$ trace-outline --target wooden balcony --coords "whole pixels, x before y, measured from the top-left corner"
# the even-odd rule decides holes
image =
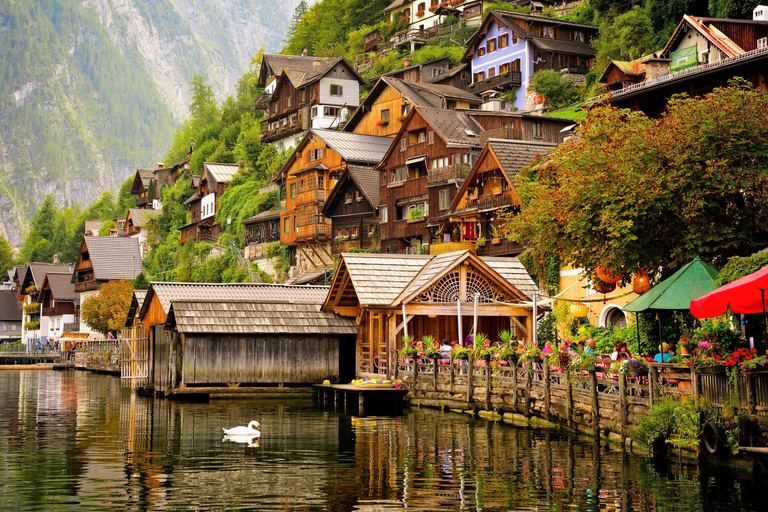
[[[506,190],[498,194],[488,194],[482,195],[472,200],[468,198],[463,199],[457,208],[451,213],[458,215],[465,213],[474,212],[478,213],[483,212],[492,211],[503,208],[514,206],[516,201],[514,191],[510,190]]]
[[[470,167],[464,164],[456,164],[428,170],[428,174],[427,187],[443,184],[453,179],[464,179],[469,175]]]
[[[477,254],[480,256],[515,256],[523,252],[526,248],[516,242],[507,240],[506,238],[502,238],[499,244],[495,244],[489,240],[484,246],[477,249]]]
[[[298,121],[292,124],[288,124],[279,128],[269,129],[264,126],[268,126],[268,121],[262,122],[261,142],[267,143],[286,138],[292,135],[300,133],[304,131],[302,124]],[[273,123],[274,119],[272,119]]]
[[[295,242],[318,241],[323,241],[330,238],[331,226],[330,224],[322,223],[316,223],[303,226],[298,226],[295,235]]]
[[[464,241],[462,242],[454,242],[434,243],[429,246],[430,251],[430,255],[435,255],[467,250],[471,250],[474,254],[476,251],[476,244],[471,241]]]
[[[145,196],[140,196],[136,198],[136,203],[135,203],[137,208],[140,208],[147,205],[147,197]]]
[[[398,220],[380,225],[381,237],[382,240],[389,240],[403,238],[407,238],[426,235],[428,231],[426,227],[426,222],[420,221],[422,220],[408,222],[407,218],[402,220]]]
[[[489,139],[522,140],[523,140],[523,133],[522,129],[517,129],[507,126],[503,126],[503,127],[482,132],[479,136],[480,146],[484,147],[487,143]]]
[[[493,77],[480,82],[473,82],[469,87],[469,92],[479,95],[486,91],[493,89],[509,87],[520,87],[522,84],[522,73],[519,71],[513,71]]]

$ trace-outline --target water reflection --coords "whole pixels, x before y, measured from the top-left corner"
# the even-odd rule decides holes
[[[681,463],[655,467],[646,460],[593,442],[554,431],[511,427],[462,415],[415,409],[395,418],[352,418],[317,409],[307,400],[216,401],[209,404],[180,403],[138,397],[120,387],[119,378],[75,372],[1,372],[0,377],[0,447],[5,455],[0,466],[0,509],[39,510],[233,510],[485,510],[606,510],[610,511],[715,510],[762,510],[767,497],[764,477],[720,468],[707,469]],[[262,437],[233,443],[222,437],[222,426],[245,425],[254,418],[262,424]]]

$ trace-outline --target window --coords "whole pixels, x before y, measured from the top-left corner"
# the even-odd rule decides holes
[[[496,51],[496,42],[497,44],[496,38],[492,38],[487,41],[486,45],[487,51],[488,53],[492,53]]]
[[[481,57],[485,56],[486,52],[486,47],[482,46],[483,47],[479,47],[477,53],[478,57]]]
[[[308,153],[308,161],[310,162],[321,159],[324,157],[324,149],[323,147],[312,150],[311,149]]]
[[[404,152],[406,150],[407,146],[407,141],[405,137],[403,137],[400,142],[401,142],[401,149],[400,147],[401,152]]]
[[[374,237],[376,232],[376,228],[374,224],[370,224],[369,226],[368,224],[368,236],[370,237]]]
[[[359,236],[359,227],[355,226],[353,227],[352,227],[350,231],[350,235],[352,239],[357,239]]]
[[[499,72],[501,75],[509,73],[510,69],[510,63],[504,63],[499,66]]]
[[[480,82],[484,80],[485,80],[485,72],[483,71],[476,73],[476,82]]]
[[[330,107],[326,106],[325,108],[324,106],[324,116],[337,117],[340,115],[341,108],[339,107]]]
[[[330,95],[333,96],[342,96],[342,92],[343,90],[342,85],[336,85],[332,84],[330,87]]]
[[[439,5],[439,0],[430,0],[430,5],[431,7],[435,7]]]
[[[290,183],[290,198],[294,199],[295,198],[297,197],[297,185],[296,183],[292,183],[291,185]]]
[[[302,89],[300,93],[300,99],[301,103],[304,103],[306,100],[306,89]]]
[[[488,68],[488,77],[489,79],[495,77],[496,75],[496,70],[495,66],[491,66],[493,67]]]
[[[466,18],[470,18],[478,16],[482,14],[482,5],[478,5],[465,9],[464,12],[464,17]]]
[[[500,49],[502,49],[508,47],[509,39],[509,35],[507,34],[503,34],[498,37],[498,45]]]
[[[409,132],[409,143],[410,145],[422,143],[426,141],[426,130],[422,129],[414,132]]]
[[[533,123],[533,137],[536,139],[541,139],[542,137],[542,123],[537,121]]]
[[[289,232],[290,224],[290,219],[289,217],[285,217],[283,220],[283,233],[287,233],[286,234]]]
[[[417,11],[424,12],[426,10],[425,7],[425,3],[423,2],[419,4],[418,5]]]
[[[428,144],[434,144],[434,131],[430,130],[429,132],[428,130]],[[454,103],[454,107],[455,109],[455,105]]]
[[[517,34],[513,32],[512,37],[512,45],[516,45],[518,42],[518,38]]]
[[[311,110],[311,116],[312,118],[316,118],[318,114],[318,108],[317,106],[313,106]]]
[[[382,122],[384,122],[389,123],[390,119],[390,113],[389,109],[385,109],[381,111],[381,115],[380,118]]]
[[[408,179],[407,167],[403,166],[398,168],[392,169],[390,171],[390,183],[395,183],[405,181]]]
[[[583,30],[573,30],[572,35],[572,41],[580,42],[584,42],[585,39]]]
[[[293,221],[294,231],[297,232],[299,231],[297,221],[297,217],[295,214],[293,217]]]
[[[410,111],[410,105],[408,104],[403,104],[401,108],[401,114],[403,117],[407,116]]]
[[[542,26],[541,28],[540,26],[539,33],[540,37],[554,38],[554,31],[553,27],[546,26]]]
[[[363,200],[363,196],[360,190],[356,190],[355,193],[355,198],[357,202],[361,202]]]
[[[11,324],[11,330],[14,331],[15,331],[17,327],[16,324]]]
[[[380,212],[379,210],[380,216],[380,223],[384,223],[388,222],[388,213],[387,206],[380,206]]]
[[[456,108],[456,101],[454,100],[446,100],[446,109],[451,110],[457,109]]]
[[[450,200],[449,202],[450,194],[448,188],[439,190],[439,199],[438,210],[447,210],[450,205]]]
[[[351,203],[352,201],[352,194],[351,192],[347,192],[346,194],[345,192],[345,203]]]
[[[517,71],[517,72],[521,71],[521,59],[518,58],[511,62],[511,71]]]
[[[288,95],[286,99],[286,107],[288,108],[292,107],[292,96],[290,95]]]

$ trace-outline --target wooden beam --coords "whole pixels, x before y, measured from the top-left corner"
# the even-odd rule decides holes
[[[405,306],[407,314],[420,315],[428,315],[457,316],[457,306],[448,304],[440,305],[421,303],[410,303]],[[532,312],[522,307],[480,303],[478,306],[478,316],[524,316],[528,317],[532,316]],[[473,316],[474,303],[462,303],[462,316]]]
[[[397,360],[396,337],[396,315],[393,311],[389,316],[388,321],[388,327],[387,331],[388,343],[387,360],[388,358],[387,371],[387,377],[391,379],[394,378],[398,378],[397,371]]]
[[[527,328],[514,316],[509,317],[512,321],[516,326],[516,327],[522,331],[523,337],[527,338],[528,336],[528,332]]]
[[[320,254],[315,250],[314,245],[310,245],[309,247],[321,263],[323,263],[323,266],[325,266],[325,262]]]
[[[344,291],[350,278],[348,270],[344,275],[339,287],[338,291],[330,307],[336,308],[336,307],[341,299]]]
[[[300,247],[301,250],[313,266],[314,266],[316,270],[318,267],[317,265],[307,252],[303,246]]]
[[[335,306],[333,309],[335,313],[344,316],[351,317],[355,317],[359,316],[361,312],[361,308],[358,306]]]
[[[395,334],[399,333],[404,327],[406,322],[410,321],[413,317],[415,315],[411,315],[407,317],[407,319],[403,322],[402,322],[397,326],[395,330]]]

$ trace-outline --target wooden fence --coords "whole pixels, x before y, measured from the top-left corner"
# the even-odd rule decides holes
[[[119,339],[121,353],[120,362],[120,368],[121,378],[130,381],[130,387],[134,389],[147,386],[149,383],[150,367],[149,361],[151,356],[149,338],[149,330],[138,326],[134,326],[123,330]]]
[[[612,375],[608,370],[613,361],[597,359],[594,370],[563,372],[559,367],[541,363],[520,363],[516,368],[504,362],[495,364],[484,361],[471,362],[459,360],[444,361],[438,359],[401,359],[398,363],[398,377],[422,404],[470,409],[483,408],[488,411],[521,413],[526,416],[535,416],[573,428],[585,426],[598,436],[600,432],[613,432],[625,439],[629,426],[636,423],[663,396],[677,399],[689,395],[694,401],[707,400],[713,407],[722,407],[730,400],[735,400],[754,414],[768,415],[768,373],[743,373],[739,375],[739,397],[729,383],[725,371],[692,370],[689,366],[658,363],[649,363],[647,374]]]

